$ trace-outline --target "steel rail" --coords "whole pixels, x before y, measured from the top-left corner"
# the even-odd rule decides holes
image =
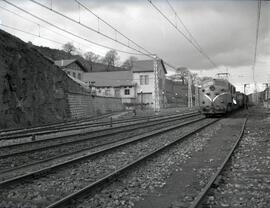
[[[112,127],[103,129],[98,129],[81,133],[81,132],[68,135],[60,136],[56,136],[51,138],[35,140],[25,142],[21,143],[14,144],[2,146],[0,147],[0,151],[2,151],[8,148],[16,148],[22,146],[33,144],[43,143],[45,142],[52,141],[61,140],[76,136],[85,136],[101,132],[103,136],[108,134],[109,135],[113,133],[104,133],[106,132],[116,130],[118,130],[117,133],[120,133],[127,130],[128,129],[121,130],[121,129],[129,127],[131,127],[131,129],[135,129],[134,125],[144,125],[144,126],[148,124],[160,121],[160,122],[164,121],[165,122],[170,119],[180,119],[200,115],[199,113],[190,113],[188,114],[182,114],[177,116],[164,118],[156,119],[139,123],[134,123],[121,126]],[[1,154],[0,157],[1,159]]]
[[[30,131],[18,132],[14,132],[3,134],[1,135],[0,140],[4,140],[20,138],[28,137],[33,135],[37,136],[38,135],[42,135],[50,133],[55,133],[59,132],[87,128],[92,127],[105,126],[111,124],[111,122],[112,121],[110,121],[91,122],[95,120],[90,120],[88,121],[86,120],[79,123],[71,122],[73,123],[65,123],[53,126],[40,129],[38,129]],[[126,122],[130,120],[132,123],[131,119],[122,119],[121,121],[115,120],[112,123],[115,124],[123,122],[126,120]],[[137,120],[140,120],[138,117]]]
[[[55,133],[64,132],[68,131],[84,129],[94,127],[106,126],[114,124],[119,124],[123,123],[139,121],[143,120],[156,119],[165,117],[167,116],[155,116],[151,117],[146,117],[129,119],[115,120],[111,122],[112,121],[99,122],[86,124],[74,125],[76,126],[72,125],[71,127],[67,126],[63,126],[63,128],[57,129],[49,130],[38,132],[32,132],[23,134],[17,133],[19,134],[16,133],[12,135],[7,135],[3,137],[0,136],[0,140],[10,140],[19,138],[23,138],[37,136]],[[173,117],[174,116],[182,115],[183,114],[180,114],[176,115],[169,115]]]
[[[115,114],[116,113],[110,113],[103,115],[94,117],[90,117],[78,119],[73,119],[68,121],[60,122],[50,123],[42,125],[37,125],[27,128],[14,128],[4,129],[0,130],[0,136],[3,136],[9,134],[22,132],[34,130],[38,130],[44,128],[48,128],[52,126],[64,125],[68,124],[72,124],[80,122],[90,121],[94,121],[108,117],[109,117]]]
[[[26,164],[19,166],[14,167],[9,169],[6,169],[2,171],[0,171],[0,176],[1,174],[5,174],[11,172],[12,172],[25,168],[29,167],[43,163],[44,163],[57,159],[69,156],[83,152],[89,150],[100,147],[111,144],[119,142],[127,139],[126,136],[115,141],[110,141],[103,144],[101,144],[89,147],[83,148],[79,150],[74,151],[62,154],[56,156],[50,157],[46,159],[31,163]]]
[[[97,135],[92,137],[83,138],[57,144],[53,144],[41,147],[20,151],[2,155],[0,155],[0,159],[4,159],[9,157],[13,157],[22,154],[31,153],[35,152],[49,149],[72,144],[80,143],[86,141],[97,139],[108,136],[112,136],[117,134],[129,131],[132,131],[143,128],[142,127],[143,125],[144,129],[146,127],[150,127],[165,123],[171,122],[176,120],[189,118],[198,115],[186,115],[186,116],[174,118],[172,119],[165,119],[158,122],[154,121],[140,123],[136,126],[133,124],[131,129],[120,129],[119,131],[106,133],[106,134]],[[0,148],[0,150],[6,149],[10,147],[11,146],[4,146],[7,148]],[[19,146],[26,145],[29,144],[21,143],[23,144],[19,144]],[[43,142],[42,140],[39,140],[38,143]],[[32,145],[34,141],[29,143]],[[11,147],[15,147],[19,147],[12,145]],[[100,131],[103,132],[105,131]]]
[[[152,151],[146,155],[141,157],[130,163],[124,166],[102,178],[79,190],[53,203],[46,207],[47,208],[55,208],[62,207],[68,204],[71,204],[75,200],[83,196],[87,193],[91,193],[94,189],[103,185],[106,183],[110,183],[111,182],[118,176],[122,174],[126,171],[151,157],[152,157],[168,148],[194,134],[215,122],[221,119],[215,119],[210,122],[199,127],[192,131],[185,134],[176,140],[169,143],[157,149]]]
[[[199,118],[201,119],[196,119],[191,121],[183,122],[185,123],[178,124],[160,129],[156,130],[132,137],[126,141],[123,141],[123,142],[119,144],[115,144],[110,147],[105,148],[101,150],[84,155],[61,163],[58,163],[48,167],[40,169],[41,170],[34,171],[12,178],[0,182],[0,187],[8,185],[15,182],[29,178],[33,178],[47,173],[58,168],[63,167],[64,167],[73,163],[78,162],[82,160],[88,159],[94,156],[105,153],[106,152],[111,151],[118,148],[138,141],[149,138],[150,137],[161,134],[174,129],[181,127],[204,120],[206,119],[204,118]]]
[[[235,150],[238,146],[241,140],[244,133],[245,128],[248,118],[247,116],[244,121],[240,132],[238,136],[237,140],[234,144],[232,148],[221,165],[217,170],[215,174],[212,176],[207,184],[201,191],[197,197],[196,197],[191,206],[188,207],[190,208],[198,208],[201,204],[204,198],[209,190],[220,174],[224,169],[226,165],[230,159],[233,154]]]

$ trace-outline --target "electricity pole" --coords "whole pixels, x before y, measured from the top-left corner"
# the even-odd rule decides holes
[[[154,108],[155,112],[160,111],[160,100],[159,87],[159,83],[158,83],[159,81],[158,76],[159,74],[157,60],[158,62],[156,55],[154,58],[154,85]]]
[[[189,74],[188,72],[188,107],[191,108],[193,107],[192,90],[191,85],[192,85],[191,76],[190,72]]]

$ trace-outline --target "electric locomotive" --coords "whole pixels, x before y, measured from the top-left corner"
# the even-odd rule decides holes
[[[207,116],[219,114],[225,114],[230,112],[237,108],[236,94],[236,90],[234,86],[227,80],[223,79],[208,79],[203,82],[200,91],[200,108],[201,112]]]

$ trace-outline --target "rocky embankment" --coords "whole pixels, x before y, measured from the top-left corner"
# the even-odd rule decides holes
[[[31,45],[26,43],[4,31],[0,30],[0,129],[5,128],[25,127],[35,125],[66,120],[70,118],[67,96],[67,92],[83,92],[83,89],[76,83],[72,80],[61,70],[53,64],[53,62],[42,54]]]

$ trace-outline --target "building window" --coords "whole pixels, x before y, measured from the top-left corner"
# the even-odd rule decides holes
[[[82,74],[78,73],[78,79],[81,80],[81,75]]]
[[[105,95],[108,96],[110,96],[110,89],[106,89],[105,91]]]
[[[77,73],[73,72],[73,77],[76,78],[76,74]]]
[[[140,85],[148,85],[149,83],[149,75],[140,75]]]
[[[130,90],[129,89],[125,89],[124,92],[125,95],[130,95]]]

